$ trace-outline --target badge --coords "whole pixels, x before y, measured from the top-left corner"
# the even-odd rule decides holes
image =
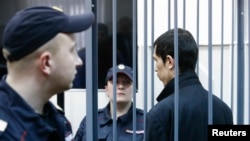
[[[64,11],[60,8],[56,6],[52,6],[52,8],[58,11],[62,12]]]
[[[65,137],[65,141],[72,141],[73,140],[73,136],[74,135],[70,134]]]
[[[119,64],[118,67],[118,69],[122,70],[126,68],[125,67],[123,64]]]
[[[138,134],[144,134],[144,130],[136,130],[135,133]],[[126,129],[126,133],[131,133],[132,135],[134,131],[132,130]]]
[[[7,124],[9,124],[5,121],[0,119],[0,132],[4,132],[7,127]]]

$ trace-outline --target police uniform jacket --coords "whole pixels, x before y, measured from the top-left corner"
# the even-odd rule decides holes
[[[45,106],[44,111],[45,109],[45,115],[38,115],[10,86],[6,83],[4,77],[0,83],[0,141],[72,141],[72,132],[71,125],[62,112],[55,108],[52,103],[48,102]]]
[[[112,141],[113,139],[113,120],[110,114],[110,104],[109,104],[103,109],[98,110],[98,140],[101,141]],[[125,115],[118,117],[117,122],[117,141],[133,141],[133,111],[132,104],[129,110]],[[139,109],[136,109],[136,131],[135,129],[136,137],[136,141],[143,141],[144,131],[144,115],[143,110]],[[75,137],[75,141],[86,141],[86,116],[82,121]]]
[[[190,70],[179,75],[179,101],[178,105],[179,111],[179,119],[178,121],[179,127],[178,129],[179,135],[178,137],[179,141],[207,141],[208,137],[208,91],[203,88],[195,72]],[[158,103],[150,110],[146,117],[146,141],[174,141],[174,120],[176,120],[174,114],[175,113],[174,108],[175,97],[174,92],[175,87],[174,84],[174,79],[172,79],[165,87],[160,94],[157,99]],[[213,108],[213,124],[233,124],[233,121],[231,109],[222,101],[214,95],[212,96]]]

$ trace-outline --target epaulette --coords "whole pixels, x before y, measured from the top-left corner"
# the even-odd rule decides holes
[[[8,123],[5,121],[0,119],[0,132],[4,132],[6,130]]]

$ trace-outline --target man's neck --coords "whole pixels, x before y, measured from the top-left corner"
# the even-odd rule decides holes
[[[46,96],[46,92],[40,89],[40,87],[37,87],[37,84],[31,80],[30,80],[26,78],[26,80],[18,79],[14,79],[13,77],[9,76],[7,76],[6,81],[11,88],[15,90],[20,97],[22,97],[22,98],[35,112],[39,114],[43,114],[43,109],[44,105],[48,100],[48,98]],[[25,86],[24,84],[25,82]]]

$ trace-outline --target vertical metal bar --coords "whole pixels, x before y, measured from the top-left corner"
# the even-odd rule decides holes
[[[243,124],[244,120],[244,67],[245,69],[244,64],[244,14],[245,16],[244,9],[244,0],[238,0],[237,3],[237,39],[238,43],[237,52],[237,61],[238,65],[237,70],[237,97],[238,95],[237,102],[237,123],[239,124]]]
[[[34,6],[43,5],[42,3],[44,3],[38,0],[37,0],[34,2]]]
[[[76,0],[73,2],[74,6],[74,13],[82,13],[82,12],[81,8],[83,4],[82,3],[83,0]],[[79,50],[82,46],[83,48],[83,40],[80,40],[83,38],[83,34],[79,34],[78,39],[79,39],[78,42],[79,46],[78,44],[79,49],[78,47]]]
[[[179,69],[178,64],[179,60],[178,49],[178,1],[176,1],[178,0],[174,1],[174,48],[175,64],[176,62],[175,69],[175,96],[174,113],[174,141],[178,141],[180,139],[178,138],[179,132],[179,82],[178,84],[179,78],[179,74],[178,76]]]
[[[172,28],[171,27],[171,0],[168,0],[168,29]]]
[[[196,22],[197,22],[197,44],[199,48],[199,12],[200,12],[200,5],[199,5],[199,0],[197,0],[197,21]],[[199,59],[197,60],[197,67],[196,70],[197,70],[197,75],[199,75]],[[198,58],[200,58],[198,57]]]
[[[148,39],[147,41],[148,38],[147,33],[148,35],[147,25],[148,27],[147,20],[148,20],[147,17],[147,13],[148,9],[147,11],[148,7],[147,9],[148,3],[147,5],[147,0],[144,0],[144,81],[145,79],[144,84],[144,96],[145,94],[144,99],[144,121],[146,121],[147,107],[148,94],[147,87],[147,72],[148,74],[147,69],[147,55],[148,55],[147,50],[148,46],[147,43]],[[144,122],[144,129],[146,129],[146,122]],[[144,138],[145,140],[146,136],[144,133]]]
[[[151,57],[152,55],[153,56],[154,52],[154,45],[153,47],[154,43],[154,0],[150,1],[152,2],[152,7],[151,5],[152,11],[152,17],[151,26],[152,24],[151,29],[151,34],[152,32],[151,37],[151,42],[152,40],[151,45]],[[151,68],[151,107],[155,106],[154,105],[154,62],[153,57],[152,56],[152,58],[151,61],[152,70]]]
[[[185,30],[186,26],[186,0],[183,0],[183,27]]]
[[[34,6],[34,0],[29,0],[28,2],[30,6]]]
[[[85,11],[84,6],[85,5],[84,2],[86,2],[82,0],[78,0],[76,4],[75,2],[75,7],[78,6],[79,6],[79,12],[81,12]],[[79,45],[79,49],[78,47],[79,51],[82,47],[84,47],[86,43],[85,44],[86,40],[84,43],[82,39],[85,38],[83,37],[87,35],[83,34],[80,34],[79,37],[79,42],[78,40]],[[66,1],[68,0],[65,1],[67,5],[70,5],[70,1]],[[84,10],[81,9],[82,7],[83,9]]]
[[[86,130],[87,138],[88,141],[97,141],[98,134],[98,130],[97,117],[98,100],[97,93],[98,86],[97,84],[98,80],[97,75],[98,66],[95,64],[98,64],[97,57],[98,53],[97,48],[97,32],[96,27],[97,29],[97,23],[95,23],[95,26],[92,26],[92,32],[91,29],[85,31],[86,47],[86,68],[88,68],[88,71],[86,71],[86,98],[86,114],[87,112],[86,117],[87,123],[86,121],[86,126],[88,130]],[[96,14],[96,0],[86,0],[85,7],[86,11],[92,11]],[[92,1],[94,6],[92,8]]]
[[[116,104],[117,102],[116,88],[117,86],[117,67],[116,69],[117,63],[117,0],[113,0],[112,7],[113,13],[112,11],[112,16],[113,32],[113,63],[113,68],[116,68],[114,69],[113,70],[113,82],[116,82],[114,83],[113,84],[113,141],[117,141],[117,112],[116,114],[117,108]]]
[[[54,3],[53,1],[51,2],[52,1],[48,2],[51,3],[48,5],[60,7],[61,8],[59,4],[59,1],[58,0],[54,0]],[[74,12],[74,14],[75,14],[75,13]]]
[[[65,109],[64,102],[64,92],[57,94],[57,102],[58,106],[62,108],[64,110]]]
[[[223,68],[224,64],[223,66],[224,62],[223,64],[224,58],[224,0],[220,1],[222,2],[221,5],[221,16],[222,14],[221,23],[221,73],[220,71],[221,77],[221,88],[220,92],[221,90],[220,95],[221,99],[223,100],[223,70],[224,66]]]
[[[33,6],[42,5],[41,3],[40,5],[38,0],[34,1],[36,2],[32,2],[33,4]]]
[[[208,99],[208,124],[211,125],[213,124],[212,118],[213,116],[213,106],[212,101],[213,103],[212,98],[212,0],[209,0],[208,3],[208,7],[209,5],[208,10],[209,10],[208,13],[208,42],[209,42],[208,45],[208,58],[209,66],[208,64],[209,72],[209,89],[208,94],[209,92]]]
[[[234,17],[235,12],[234,14],[235,9],[234,9],[235,7],[234,0],[232,0],[232,27],[231,31],[232,30],[231,45],[232,45],[231,50],[232,54],[231,52],[232,56],[231,54],[231,108],[233,112],[234,110],[234,101],[233,103],[234,95],[234,59],[235,61],[234,56],[234,29],[235,23],[234,25],[235,21],[235,15]]]
[[[69,6],[66,6],[69,4],[68,1],[64,1],[65,10],[69,13],[70,13],[70,11],[69,8],[70,10]]]
[[[133,141],[136,141],[136,123],[137,125],[136,120],[137,122],[136,117],[136,99],[137,81],[136,77],[137,79],[137,61],[136,63],[137,59],[137,44],[136,46],[137,40],[136,41],[137,33],[137,25],[136,27],[137,23],[137,1],[133,0],[132,6],[133,8],[133,13],[132,17],[133,17],[132,19],[133,23],[132,28],[133,32],[132,33],[133,49],[132,54],[133,52],[133,62],[132,66],[133,70]]]
[[[249,71],[250,67],[250,28],[248,25],[248,83],[250,86],[250,69]],[[249,11],[250,6],[250,2],[248,0],[248,23],[250,23],[250,9]],[[250,124],[250,108],[248,108],[248,124]],[[250,95],[249,96],[248,103],[248,107],[250,107]],[[250,87],[248,87],[248,93],[250,94]]]
[[[44,2],[40,1],[36,4],[39,4],[36,6],[45,5],[50,5],[51,4],[49,0],[48,0]]]

